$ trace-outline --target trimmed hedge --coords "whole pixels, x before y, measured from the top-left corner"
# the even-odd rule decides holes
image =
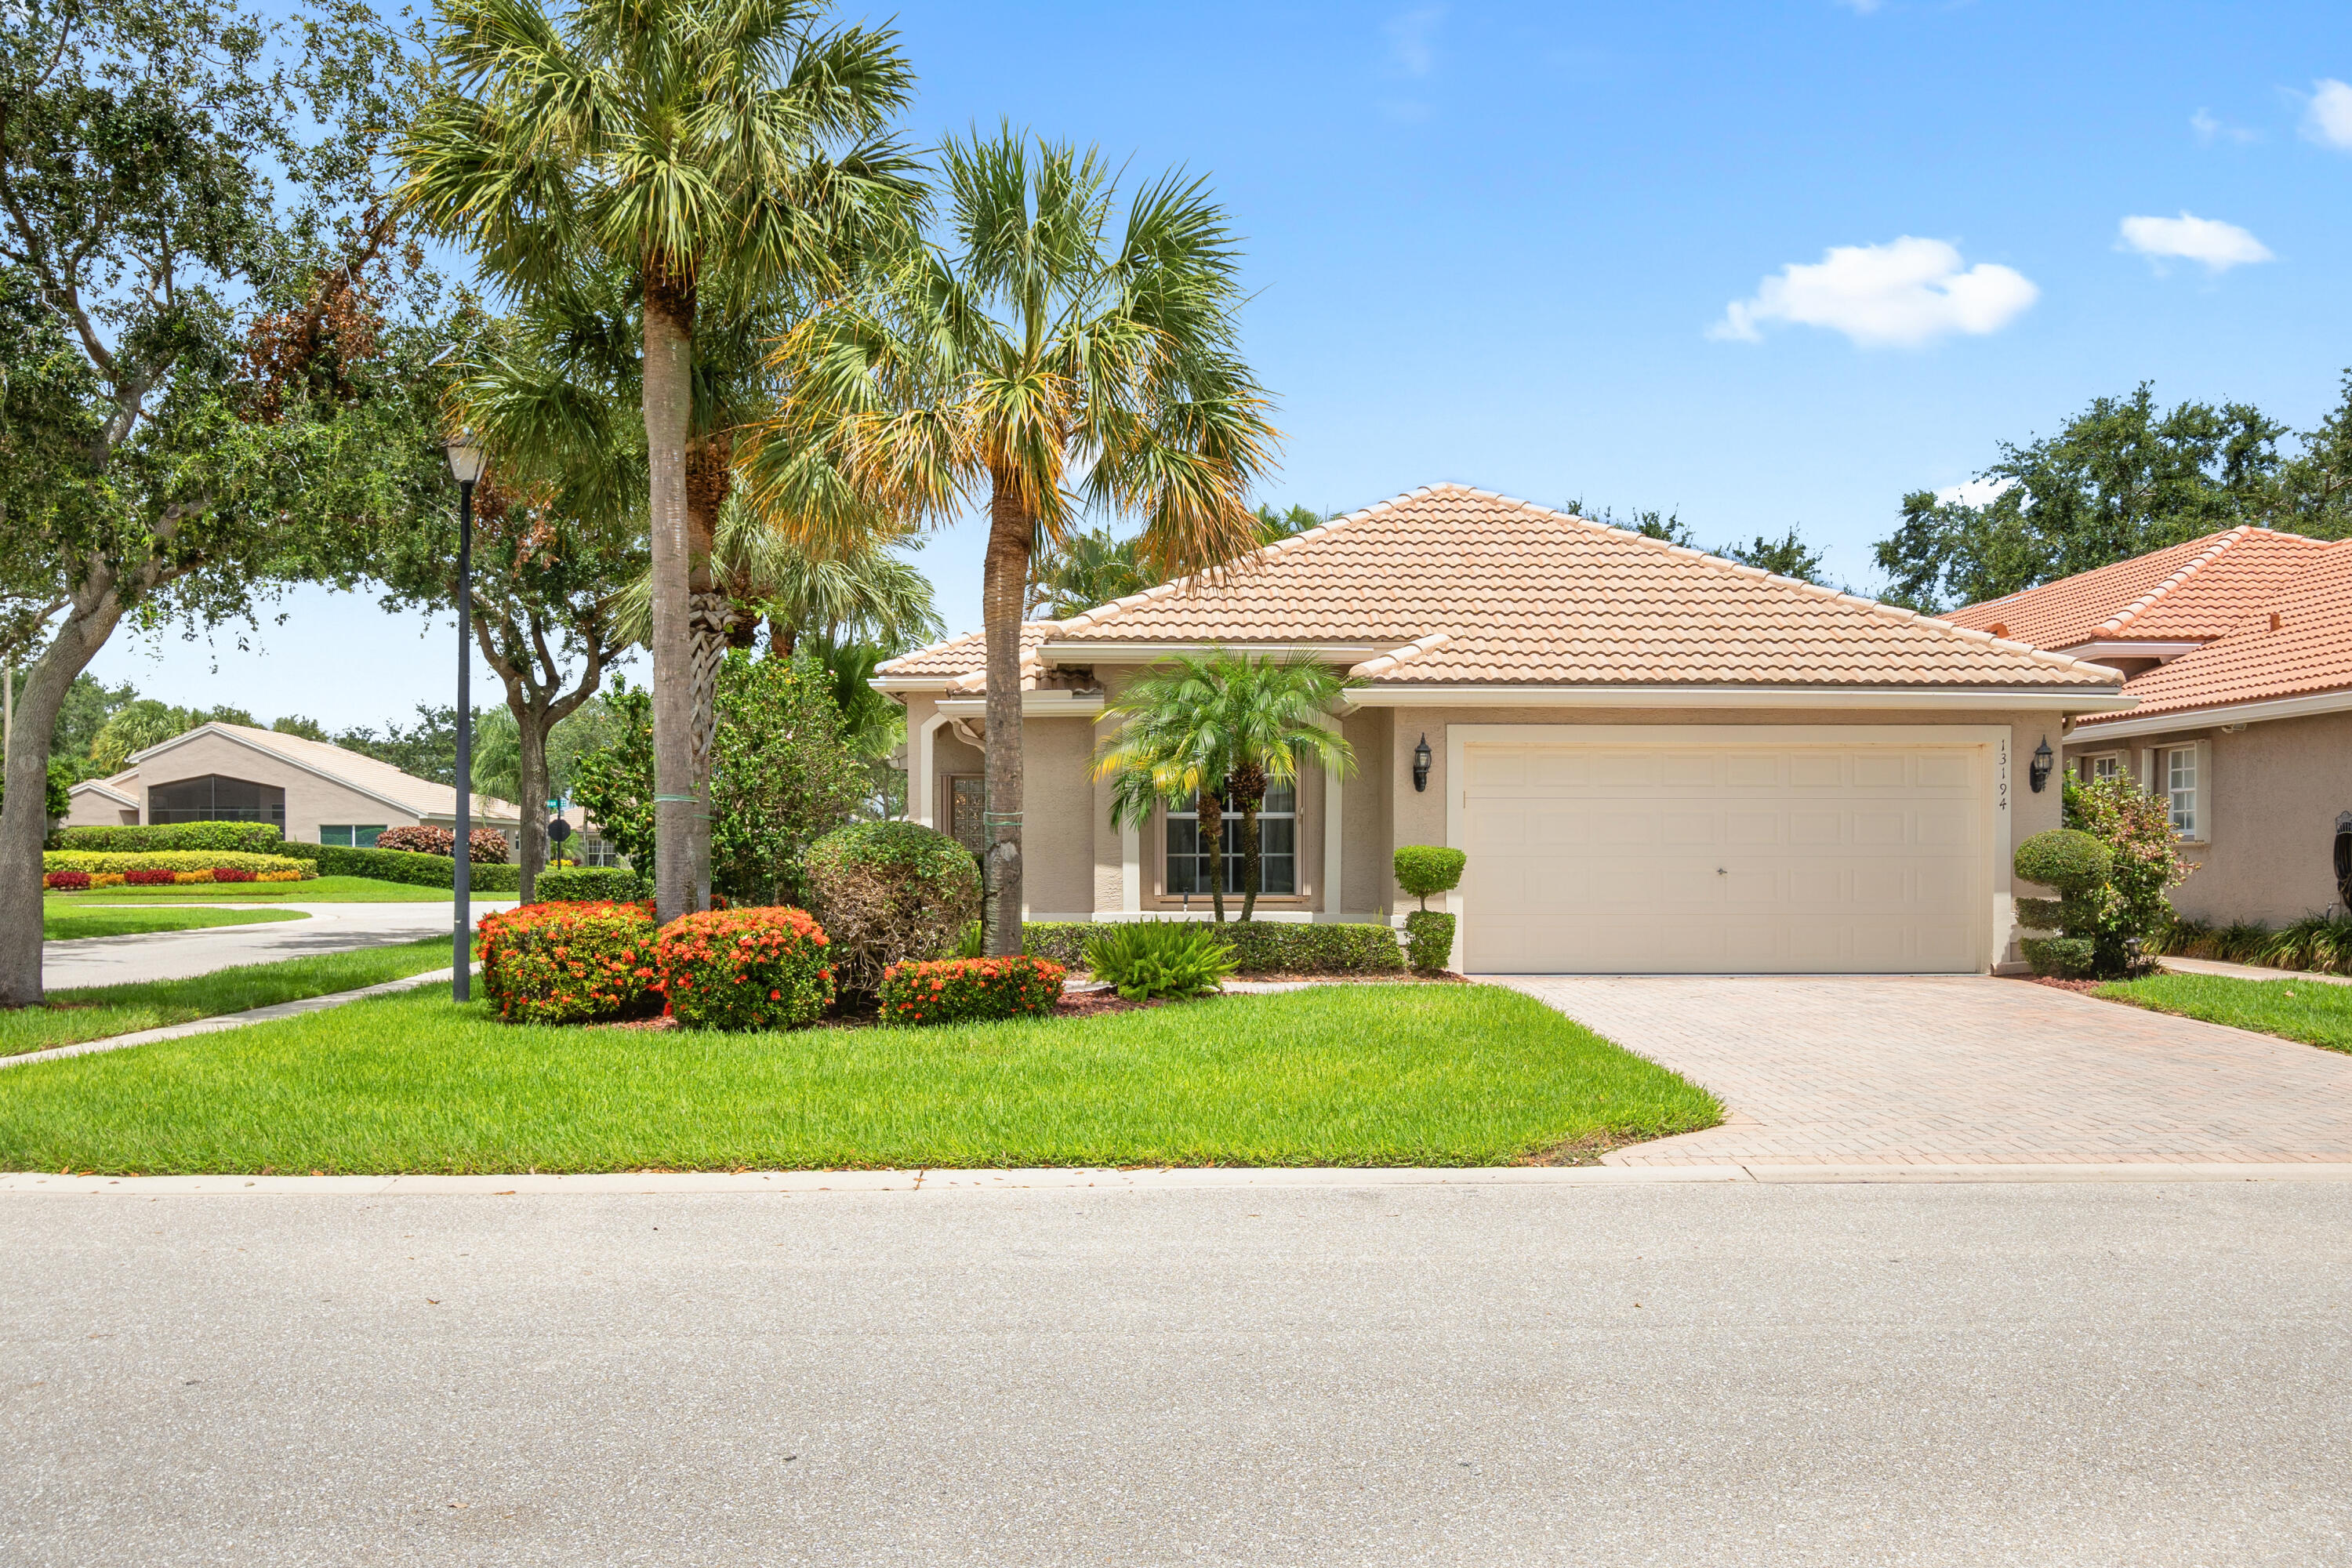
[[[640,894],[639,879],[634,870],[616,867],[551,868],[541,870],[534,880],[534,900],[538,902],[633,902]]]
[[[883,974],[880,991],[880,1019],[886,1025],[912,1026],[992,1020],[1052,1013],[1059,999],[1066,970],[1060,963],[1024,955],[999,958],[950,959],[895,963]]]
[[[51,850],[43,852],[44,871],[127,872],[137,870],[165,870],[179,872],[228,868],[256,873],[305,869],[304,861],[289,857],[226,851],[163,851],[149,853],[113,853],[81,850]]]
[[[2013,857],[2013,874],[2025,881],[2054,889],[2064,896],[2079,896],[2095,891],[2110,882],[2115,862],[2109,847],[2089,833],[2063,827],[2036,834],[2019,844]]]
[[[1254,921],[1210,924],[1217,935],[1232,946],[1237,973],[1371,973],[1402,972],[1406,965],[1396,931],[1386,925],[1361,922],[1313,924]],[[1028,922],[1023,928],[1024,954],[1049,959],[1073,968],[1085,967],[1085,943],[1108,922]]]
[[[1427,897],[1450,891],[1460,884],[1467,857],[1461,849],[1436,846],[1403,846],[1395,850],[1391,860],[1398,885],[1407,893],[1422,900],[1422,908],[1426,909]]]
[[[685,1027],[731,1030],[781,1029],[814,1023],[834,1001],[835,992],[827,936],[808,911],[787,906],[688,913],[656,932],[652,952],[669,1015]]]
[[[321,875],[355,877],[421,886],[454,888],[456,860],[452,858],[395,850],[290,843],[286,847],[288,853],[307,859]],[[492,894],[516,892],[520,889],[519,866],[476,864],[471,867],[469,885],[474,892]]]
[[[44,889],[47,891],[67,892],[78,892],[89,889],[92,883],[92,873],[78,870],[59,870],[44,873]]]
[[[1406,914],[1405,925],[1411,966],[1421,973],[1433,973],[1445,971],[1450,963],[1457,921],[1453,914],[1434,910],[1417,910]]]
[[[141,826],[98,826],[64,827],[54,834],[51,847],[56,849],[122,853],[213,850],[273,855],[285,853],[282,831],[272,824],[233,821],[197,822]]]
[[[504,1021],[563,1025],[650,1011],[656,994],[653,962],[654,921],[646,908],[634,903],[537,903],[485,916],[477,928],[484,990]]]

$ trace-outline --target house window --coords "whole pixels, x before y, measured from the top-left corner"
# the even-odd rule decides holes
[[[614,843],[593,831],[584,831],[567,842],[562,848],[583,866],[596,867],[618,867],[625,863]]]
[[[1296,851],[1297,812],[1295,785],[1270,785],[1258,814],[1261,863],[1261,893],[1286,896],[1297,892]],[[1206,853],[1200,837],[1196,810],[1171,811],[1167,814],[1166,890],[1170,895],[1210,894]],[[1231,896],[1243,892],[1239,816],[1229,809],[1223,818],[1221,837],[1223,890]]]
[[[282,828],[285,821],[285,794],[282,788],[220,775],[207,775],[151,785],[147,793],[148,822],[153,825],[205,821],[247,821],[276,824]]]
[[[361,847],[374,847],[380,835],[387,829],[388,825],[322,825],[319,830],[319,842],[325,846]]]
[[[2103,782],[2123,776],[2125,759],[2121,753],[2108,753],[2090,757],[2086,763],[2086,777],[2093,782]]]
[[[2178,837],[2193,840],[2200,837],[2198,749],[2192,745],[2168,749],[2163,754],[2162,782],[2168,806],[2170,825]]]

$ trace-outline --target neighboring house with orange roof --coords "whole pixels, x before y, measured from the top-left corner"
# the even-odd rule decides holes
[[[2067,766],[2084,777],[2121,774],[2166,797],[2188,857],[2200,868],[2172,898],[2182,914],[2216,923],[2245,920],[2278,924],[2340,903],[2335,857],[2337,834],[2352,828],[2352,544],[2242,526],[1952,613],[1954,622],[2123,668],[2135,706],[2123,712],[2084,715],[2063,742]]]
[[[2059,792],[2028,787],[2032,752],[2072,719],[2127,706],[2117,670],[1735,563],[1489,492],[1444,484],[1415,491],[1275,543],[1202,583],[1163,585],[1060,621],[1030,623],[1022,636],[1025,919],[1111,920],[1204,911],[1209,890],[1192,813],[1164,807],[1139,829],[1110,825],[1110,790],[1089,769],[1103,706],[1141,670],[1176,653],[1218,647],[1324,659],[1356,679],[1333,722],[1353,748],[1359,768],[1345,779],[1312,774],[1266,802],[1265,914],[1283,920],[1381,920],[1411,904],[1392,881],[1391,852],[1402,844],[1452,844],[1468,851],[1455,966],[1484,972],[1976,972],[2015,961],[2009,858],[2017,839],[2059,823]],[[908,709],[909,817],[981,842],[986,671],[976,634],[883,664],[873,682]]]
[[[243,725],[215,722],[197,727],[129,757],[121,772],[73,785],[66,826],[212,820],[273,822],[286,839],[366,847],[385,829],[398,825],[454,827],[457,792],[450,785],[416,778],[383,762],[330,743]],[[499,829],[512,842],[520,836],[520,812],[514,804],[477,794],[470,804],[473,825]]]

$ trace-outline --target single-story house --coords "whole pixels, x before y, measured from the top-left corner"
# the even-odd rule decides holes
[[[2015,841],[2060,823],[2060,793],[2031,783],[2035,752],[2075,718],[2128,707],[2117,670],[1758,570],[1493,493],[1449,484],[1419,489],[1267,547],[1205,582],[1163,585],[1023,633],[1025,919],[1110,920],[1202,912],[1207,891],[1194,817],[1179,804],[1139,829],[1112,826],[1109,786],[1091,775],[1097,717],[1130,679],[1175,652],[1223,648],[1328,660],[1357,680],[1331,721],[1354,750],[1354,773],[1310,776],[1266,801],[1265,913],[1275,920],[1389,920],[1412,906],[1391,877],[1396,846],[1443,843],[1467,851],[1454,966],[1486,973],[1978,972],[2015,961],[2010,863]],[[983,799],[984,657],[975,634],[920,649],[879,667],[874,682],[908,710],[909,816],[978,843]]]
[[[379,835],[393,826],[455,827],[457,791],[450,785],[416,778],[388,763],[333,744],[247,726],[213,721],[130,756],[124,769],[110,777],[74,784],[65,826],[134,825],[212,820],[275,823],[288,840],[371,847]],[[520,835],[520,810],[514,804],[476,794],[470,806],[474,826],[499,829],[513,842]]]
[[[2200,866],[2171,900],[2183,914],[2217,924],[2243,920],[2279,924],[2341,904],[2337,839],[2352,836],[2352,541],[2333,542],[2242,526],[1952,613],[1953,622],[2123,669],[2130,710],[2084,715],[2064,740],[2065,764],[2085,778],[2123,774],[2165,797],[2186,855]]]

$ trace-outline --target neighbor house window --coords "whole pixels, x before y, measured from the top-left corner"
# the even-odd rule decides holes
[[[1297,891],[1296,850],[1297,811],[1295,785],[1270,785],[1258,815],[1261,859],[1261,893],[1291,895]],[[1211,892],[1205,851],[1200,837],[1197,811],[1169,811],[1167,817],[1166,891],[1171,895],[1206,895]],[[1223,889],[1228,895],[1243,892],[1239,816],[1228,809],[1223,819],[1221,837]]]
[[[2198,749],[2192,745],[2168,749],[2163,754],[2162,782],[2168,806],[2170,825],[2177,836],[2190,839],[2200,838]]]
[[[2089,757],[2086,765],[2086,777],[2094,782],[2108,781],[2124,775],[2125,758],[2121,753],[2109,753]]]
[[[150,785],[146,807],[150,825],[205,821],[248,821],[285,825],[285,795],[283,788],[226,776],[209,775]]]
[[[319,830],[320,845],[328,846],[362,847],[374,847],[380,835],[387,829],[388,825],[322,825]]]

